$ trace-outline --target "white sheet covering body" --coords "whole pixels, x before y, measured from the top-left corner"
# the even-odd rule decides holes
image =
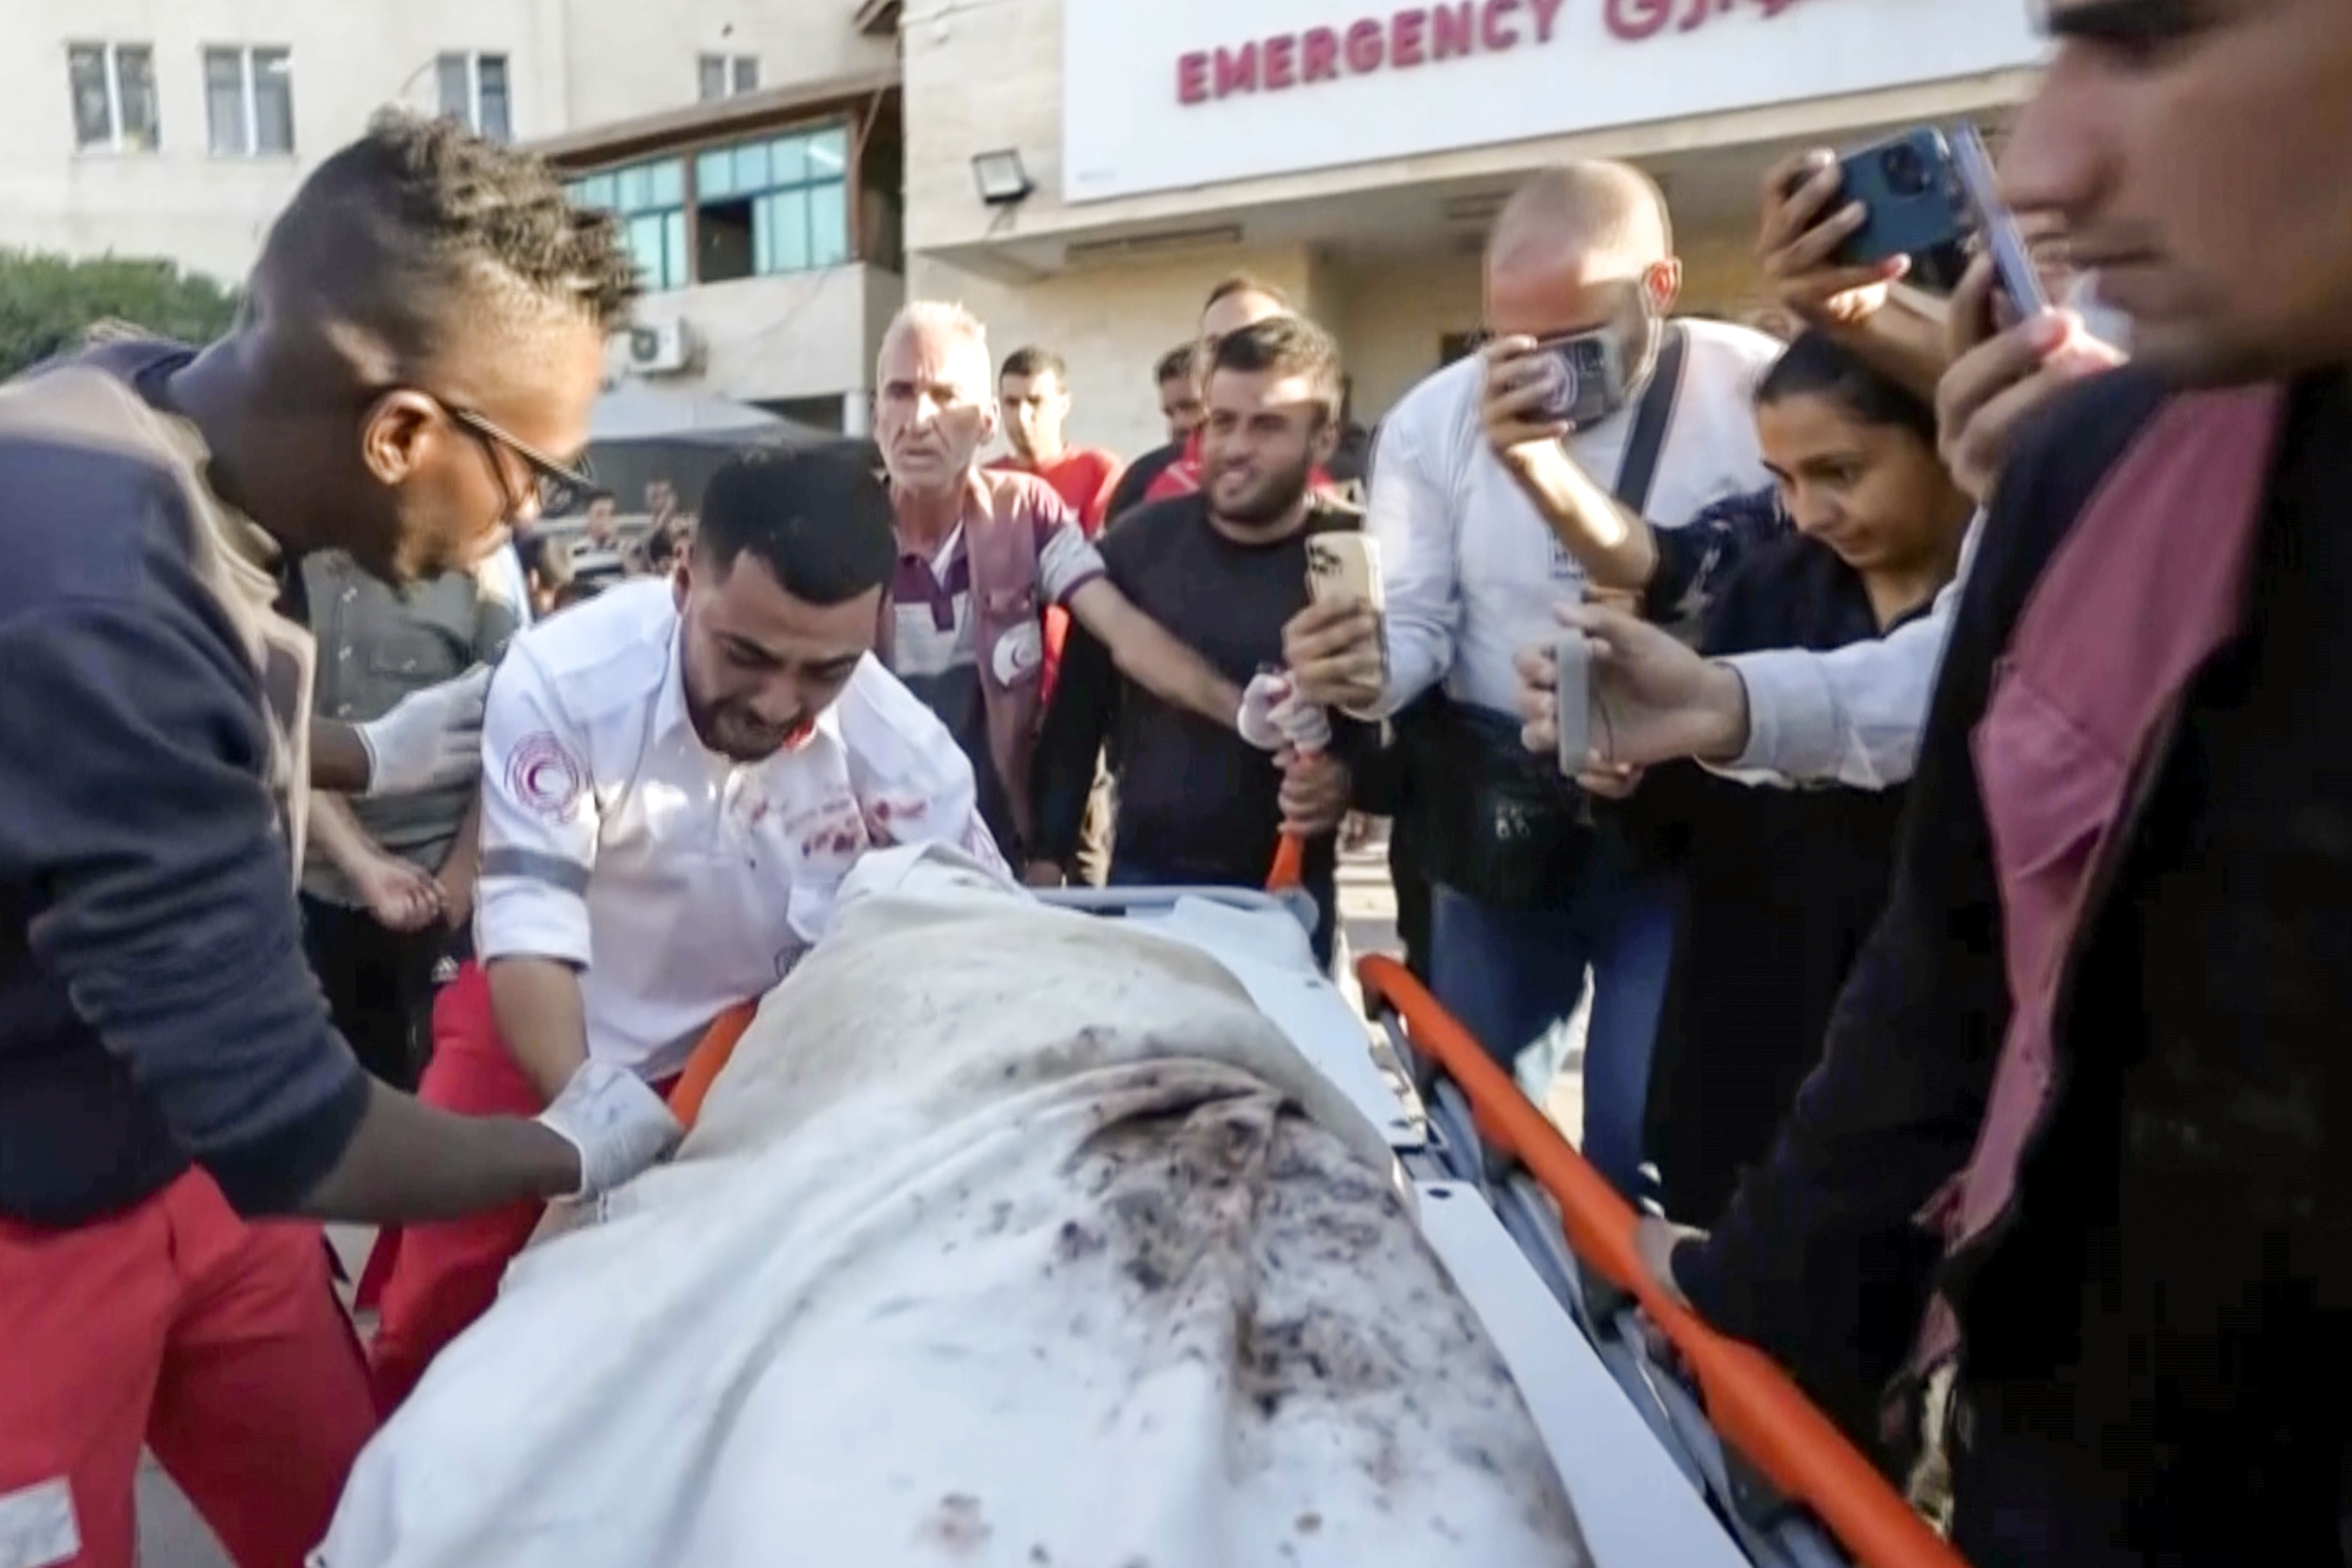
[[[845,885],[837,929],[766,1002],[677,1161],[609,1199],[603,1220],[536,1247],[514,1265],[498,1307],[453,1347],[360,1462],[320,1560],[325,1568],[883,1568],[942,1563],[1050,1568],[1579,1567],[1587,1555],[1543,1445],[1487,1338],[1417,1233],[1378,1131],[1310,1069],[1220,966],[1190,949],[1107,921],[1046,910],[934,850],[875,857]]]

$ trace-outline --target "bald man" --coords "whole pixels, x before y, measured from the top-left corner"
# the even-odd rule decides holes
[[[1519,188],[1496,219],[1485,260],[1486,353],[1443,369],[1410,392],[1381,427],[1367,525],[1380,542],[1386,576],[1385,649],[1371,646],[1365,624],[1303,618],[1287,656],[1311,697],[1367,715],[1404,716],[1416,823],[1434,882],[1432,973],[1436,993],[1501,1061],[1556,1038],[1596,974],[1586,1054],[1584,1151],[1622,1191],[1637,1191],[1648,1058],[1670,957],[1670,890],[1644,883],[1617,844],[1595,834],[1574,790],[1517,751],[1515,648],[1554,629],[1553,605],[1583,596],[1585,534],[1624,534],[1638,519],[1666,529],[1684,525],[1712,502],[1769,484],[1753,434],[1750,392],[1780,345],[1759,332],[1718,322],[1671,320],[1683,281],[1663,194],[1644,174],[1622,163],[1585,163],[1545,171]],[[1531,446],[1497,444],[1486,429],[1485,405],[1517,375],[1551,361],[1529,351],[1570,341],[1617,366],[1604,404]],[[1555,525],[1529,493],[1540,486],[1574,491],[1586,506]]]

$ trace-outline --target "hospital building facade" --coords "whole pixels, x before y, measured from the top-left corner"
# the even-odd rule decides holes
[[[987,321],[998,353],[1036,342],[1070,364],[1076,439],[1133,453],[1160,438],[1151,363],[1191,333],[1205,289],[1236,269],[1278,283],[1339,340],[1358,416],[1369,424],[1419,378],[1467,349],[1479,324],[1479,244],[1500,202],[1528,171],[1573,157],[1627,157],[1658,177],[1675,211],[1690,310],[1732,315],[1757,300],[1753,234],[1762,171],[1790,149],[1853,145],[1918,121],[1973,118],[1994,131],[2030,89],[2042,50],[2022,0],[93,0],[68,12],[0,0],[15,47],[0,68],[0,245],[165,256],[234,278],[303,169],[389,100],[456,114],[556,157],[581,195],[620,216],[651,284],[636,331],[614,341],[614,373],[707,389],[831,429],[865,428],[878,333],[909,294],[960,299]]]

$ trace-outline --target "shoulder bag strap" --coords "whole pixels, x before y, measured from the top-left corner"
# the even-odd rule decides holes
[[[1637,411],[1613,493],[1617,501],[1637,515],[1645,515],[1660,458],[1678,399],[1685,361],[1686,333],[1679,323],[1668,323],[1655,369]]]

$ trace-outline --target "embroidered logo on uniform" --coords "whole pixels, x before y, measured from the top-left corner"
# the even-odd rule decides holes
[[[531,811],[551,821],[565,822],[573,816],[585,785],[584,771],[551,732],[539,732],[525,737],[510,752],[505,775],[509,792]]]
[[[69,1482],[60,1478],[0,1496],[0,1568],[50,1568],[74,1561],[81,1554],[82,1544]]]

